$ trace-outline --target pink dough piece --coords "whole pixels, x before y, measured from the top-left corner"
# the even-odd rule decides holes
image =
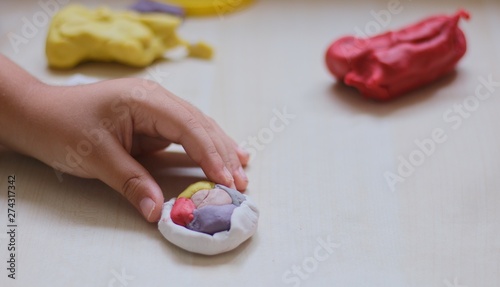
[[[201,190],[194,194],[191,198],[197,209],[209,205],[221,205],[232,204],[232,200],[228,193],[221,189],[216,188],[211,190]]]
[[[173,222],[177,224],[182,226],[186,226],[192,221],[194,217],[193,212],[196,208],[196,207],[192,200],[188,198],[184,198],[182,197],[177,199],[174,204],[171,211],[171,215],[170,215]]]

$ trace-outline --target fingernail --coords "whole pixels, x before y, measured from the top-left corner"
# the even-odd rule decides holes
[[[155,203],[151,198],[147,197],[142,199],[139,205],[141,210],[141,211],[146,219],[149,220],[152,213],[155,207]]]
[[[240,166],[238,170],[238,171],[240,175],[243,179],[244,181],[248,182],[248,178],[245,172],[241,166]]]
[[[243,147],[238,146],[237,148],[239,151],[247,156],[251,155],[249,153],[249,152],[242,148]]]
[[[234,180],[232,175],[229,170],[225,167],[224,168],[224,176],[228,182],[233,182]]]

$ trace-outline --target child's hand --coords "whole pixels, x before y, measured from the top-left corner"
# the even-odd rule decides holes
[[[245,190],[249,182],[242,168],[249,160],[249,154],[238,148],[237,144],[223,132],[213,120],[188,103],[169,92],[156,83],[139,79],[120,79],[73,87],[53,87],[38,83],[29,89],[30,92],[16,98],[11,109],[5,109],[3,127],[20,136],[15,140],[4,140],[6,145],[19,151],[32,156],[64,172],[83,177],[100,179],[123,195],[152,223],[159,220],[164,199],[160,188],[146,169],[137,162],[131,155],[152,152],[163,149],[171,143],[181,144],[192,159],[199,164],[209,179],[215,182]],[[6,124],[4,119],[9,118],[9,110],[22,107],[22,113],[12,111],[11,117],[17,116],[16,120]]]

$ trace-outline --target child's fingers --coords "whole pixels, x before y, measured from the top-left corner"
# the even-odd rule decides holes
[[[184,133],[179,142],[184,148],[186,152],[203,170],[209,179],[222,184],[232,187],[234,187],[234,179],[223,158],[225,151],[221,150],[221,145],[208,134],[202,124],[199,121],[195,123],[191,122]]]
[[[225,164],[225,167],[228,169],[232,176],[234,181],[234,186],[231,187],[242,191],[246,189],[247,183],[247,179],[242,169],[241,164],[238,158],[236,153],[232,147],[232,145],[228,145],[228,141],[226,140],[224,136],[215,131],[213,127],[205,127],[210,130],[214,131],[210,134],[215,145]]]
[[[206,116],[199,110],[187,102],[177,97],[166,90],[161,88],[161,92],[148,97],[134,114],[136,118],[134,122],[142,123],[141,127],[147,135],[162,137],[182,145],[187,153],[203,170],[208,178],[212,181],[242,190],[246,190],[248,180],[242,168],[241,156],[235,148],[235,144],[220,128],[214,121]],[[144,122],[149,122],[148,128],[144,126]],[[243,155],[243,162],[246,157]]]
[[[243,167],[245,167],[248,165],[250,158],[250,154],[245,150],[238,145],[239,144],[234,143],[233,146],[235,149],[239,159]]]
[[[220,137],[216,128],[206,119],[204,114],[190,104],[165,90],[164,93],[159,95],[158,102],[162,102],[162,105],[149,103],[148,106],[155,110],[153,118],[149,119],[155,130],[162,136],[182,145],[187,153],[203,170],[208,178],[214,182],[223,184],[231,187],[235,187],[235,180],[233,177],[234,170],[238,170],[239,163],[235,154],[234,150],[228,150],[224,139]],[[239,178],[238,183],[240,189],[242,188]]]
[[[245,190],[248,184],[248,179],[243,169],[237,153],[234,147],[234,141],[228,137],[225,133],[213,119],[205,115],[198,109],[180,98],[174,97],[175,100],[195,118],[198,120],[212,140],[220,156],[224,162],[226,168],[232,176],[234,183],[232,187],[241,191]]]
[[[193,113],[177,102],[173,102],[162,106],[155,107],[154,118],[151,119],[151,123],[156,131],[163,137],[167,138],[183,146],[186,152],[203,170],[210,180],[229,186],[234,185],[234,180],[230,172],[226,167],[219,150],[213,140],[207,132],[200,120],[198,115]]]
[[[230,170],[233,176],[235,181],[235,185],[238,190],[242,191],[246,189],[248,184],[248,179],[242,167],[243,163],[238,152],[235,148],[236,144],[220,127],[211,117],[205,116],[207,125],[206,127],[214,130],[214,135],[220,142],[226,155],[225,159],[226,165]]]
[[[226,135],[227,138],[231,145],[232,149],[234,149],[237,155],[242,166],[242,167],[246,167],[248,164],[250,159],[250,155],[248,151],[247,151],[241,147],[230,137]],[[225,134],[221,128],[219,126],[220,132]]]
[[[128,154],[126,150],[119,144],[114,144],[102,145],[109,148],[101,153],[106,157],[99,159],[98,168],[98,178],[120,193],[133,205],[134,205],[149,222],[157,222],[161,216],[161,211],[164,199],[161,189],[146,169]]]

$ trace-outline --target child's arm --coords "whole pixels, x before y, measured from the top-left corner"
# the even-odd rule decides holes
[[[131,155],[146,153],[163,149],[171,143],[181,144],[189,155],[203,170],[210,180],[242,190],[246,189],[248,181],[241,167],[248,163],[249,155],[238,147],[236,143],[224,133],[216,123],[193,106],[153,82],[140,79],[120,79],[73,87],[58,87],[45,85],[0,54],[0,144],[24,154],[34,157],[55,168],[80,177],[100,179],[126,197],[144,216],[149,221],[154,222],[159,220],[164,199],[160,188],[147,171]]]

